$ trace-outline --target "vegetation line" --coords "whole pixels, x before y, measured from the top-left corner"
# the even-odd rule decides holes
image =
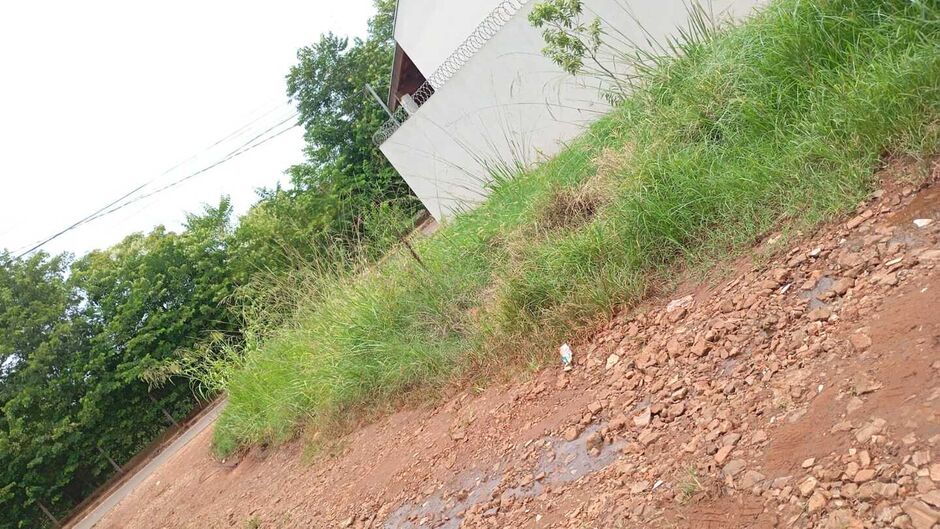
[[[490,195],[485,204],[454,219],[432,237],[413,243],[422,265],[405,252],[396,253],[376,267],[353,273],[323,273],[316,266],[270,287],[278,292],[291,292],[294,302],[284,303],[274,325],[259,325],[258,339],[222,353],[202,374],[202,381],[231,399],[215,430],[215,449],[222,455],[247,445],[288,440],[303,424],[322,428],[359,410],[381,406],[399,397],[434,392],[458,379],[494,373],[509,366],[535,364],[553,355],[557,342],[620,305],[636,303],[663,272],[682,262],[710,262],[747,247],[755,238],[780,225],[807,227],[851,210],[871,189],[871,176],[885,155],[927,156],[937,152],[940,119],[940,9],[932,2],[853,0],[779,0],[744,25],[712,33],[702,23],[668,46],[679,56],[639,56],[641,80],[631,79],[632,94],[620,99],[615,110],[554,159],[531,171],[495,174]],[[590,38],[599,37],[597,26],[583,24]],[[623,59],[637,58],[636,49],[622,49]]]

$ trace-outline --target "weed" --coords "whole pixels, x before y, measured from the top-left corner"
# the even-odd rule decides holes
[[[679,490],[678,500],[680,504],[685,504],[692,500],[693,497],[700,492],[704,491],[705,488],[698,475],[697,469],[693,466],[689,466],[686,470],[685,476],[678,486]]]
[[[940,113],[940,11],[935,2],[855,0],[780,0],[743,25],[712,34],[702,28],[672,45],[678,53],[644,60],[643,82],[611,113],[560,154],[535,169],[500,173],[485,203],[452,219],[432,237],[412,242],[423,268],[406,251],[395,250],[375,268],[352,268],[344,273],[310,272],[272,283],[279,304],[275,315],[260,311],[265,322],[241,351],[221,355],[211,373],[230,400],[215,429],[216,450],[223,454],[246,444],[288,439],[304,424],[320,425],[395,404],[404,396],[431,398],[456,381],[472,387],[491,375],[553,359],[557,345],[622,306],[634,304],[655,285],[666,283],[677,268],[688,265],[711,266],[746,250],[769,233],[806,229],[850,211],[871,191],[872,175],[885,156],[937,154]],[[579,196],[599,176],[605,182],[602,196]]]

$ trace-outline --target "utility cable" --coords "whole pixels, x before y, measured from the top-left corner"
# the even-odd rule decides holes
[[[177,180],[148,193],[134,197],[121,203],[151,183],[159,177],[150,180],[144,183],[85,217],[39,242],[15,257],[19,259],[67,233],[85,224],[115,212],[129,205],[167,190],[208,171],[285,133],[299,125],[295,124],[260,141],[256,141],[270,132],[297,117],[300,113],[295,111],[292,115],[253,137],[228,154],[220,160]],[[262,118],[258,118],[247,125],[219,140],[203,151],[213,148],[233,136],[241,135],[242,131]],[[162,176],[198,156],[201,152],[177,164],[160,175]]]

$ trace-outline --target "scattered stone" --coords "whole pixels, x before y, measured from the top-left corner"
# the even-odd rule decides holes
[[[856,411],[860,409],[864,406],[864,401],[857,397],[853,396],[848,401],[846,406],[846,410],[848,414],[854,413]]]
[[[683,308],[680,308],[668,314],[668,319],[670,323],[676,323],[683,319],[688,313],[687,309]]]
[[[870,348],[872,344],[872,340],[867,334],[859,333],[850,334],[848,339],[854,351],[858,352],[862,352]]]
[[[704,340],[697,340],[693,345],[690,351],[694,356],[698,357],[702,357],[710,351],[712,346]]]
[[[832,433],[849,431],[853,429],[854,427],[850,421],[845,420],[835,424],[830,430]]]
[[[667,313],[671,313],[681,309],[687,308],[693,304],[694,299],[692,295],[688,295],[681,298],[675,299],[671,301],[667,304],[666,311]]]
[[[608,425],[611,430],[616,431],[622,430],[628,423],[629,419],[622,413],[620,413],[611,419]]]
[[[719,464],[723,464],[731,452],[735,447],[732,445],[725,445],[716,452],[714,456],[715,461]]]
[[[644,430],[638,437],[638,441],[644,446],[648,446],[653,442],[660,436],[659,432],[651,430]]]
[[[589,452],[593,450],[599,450],[603,447],[604,439],[602,435],[598,432],[592,432],[585,440],[585,446]]]
[[[940,508],[940,489],[935,489],[920,496],[922,501],[936,508]]]
[[[634,425],[641,428],[645,427],[650,424],[652,415],[650,407],[647,407],[639,414],[633,417]]]
[[[915,529],[931,529],[936,522],[940,519],[940,514],[924,502],[916,499],[908,499],[902,505],[902,509],[910,518]]]
[[[579,437],[580,433],[579,428],[572,426],[565,430],[563,436],[566,441],[573,441]]]
[[[868,443],[873,436],[882,432],[883,429],[886,424],[885,419],[877,418],[872,421],[861,428],[857,431],[855,436],[858,443],[863,444]]]
[[[861,215],[857,215],[859,216],[854,217],[848,221],[845,225],[848,230],[853,230],[861,225],[868,218]]]
[[[805,460],[801,463],[801,468],[806,469],[808,469],[812,467],[815,463],[815,458],[809,458]]]
[[[834,282],[830,288],[830,291],[834,292],[837,296],[845,296],[850,288],[854,287],[855,283],[855,279],[850,277],[844,277]]]
[[[882,275],[878,282],[880,285],[891,286],[896,286],[899,282],[897,274],[898,273],[893,272]]]
[[[807,503],[807,510],[810,512],[815,512],[821,509],[826,505],[827,501],[826,497],[818,490],[812,494]]]
[[[736,459],[727,463],[722,469],[724,475],[733,477],[746,467],[746,463],[743,459]]]
[[[863,377],[855,382],[854,391],[856,395],[864,395],[875,391],[883,387],[881,383],[866,377]]]
[[[912,463],[918,467],[927,465],[931,460],[930,452],[926,450],[915,451],[912,457]]]
[[[859,519],[855,517],[852,511],[848,509],[838,509],[830,513],[826,519],[824,529],[864,529],[864,525]]]
[[[798,487],[801,496],[806,497],[810,495],[816,487],[818,482],[815,478],[810,476],[800,483]]]
[[[588,410],[590,414],[595,415],[602,411],[605,405],[600,401],[592,401],[588,406]]]
[[[765,478],[765,476],[759,472],[752,470],[747,470],[742,476],[740,480],[740,486],[746,489],[749,489],[762,482]]]
[[[832,310],[827,307],[818,307],[810,311],[807,316],[812,321],[825,321],[829,319],[832,314]]]
[[[686,410],[686,405],[684,401],[681,401],[675,404],[674,404],[667,409],[668,416],[674,418],[682,416]]]
[[[610,354],[606,361],[605,369],[610,370],[618,364],[620,360],[620,356],[616,354]]]

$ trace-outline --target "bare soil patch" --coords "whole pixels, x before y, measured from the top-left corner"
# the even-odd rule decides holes
[[[100,524],[102,528],[333,527],[377,528],[492,527],[859,528],[863,527],[936,528],[940,511],[940,186],[936,165],[923,188],[889,182],[847,221],[821,229],[758,266],[742,261],[731,265],[741,273],[714,284],[690,288],[618,315],[573,346],[575,359],[572,371],[552,366],[523,381],[460,393],[445,403],[397,412],[344,436],[340,451],[305,461],[300,441],[277,449],[254,449],[235,461],[216,461],[210,456],[208,431],[200,436]],[[914,219],[934,220],[919,228]]]

